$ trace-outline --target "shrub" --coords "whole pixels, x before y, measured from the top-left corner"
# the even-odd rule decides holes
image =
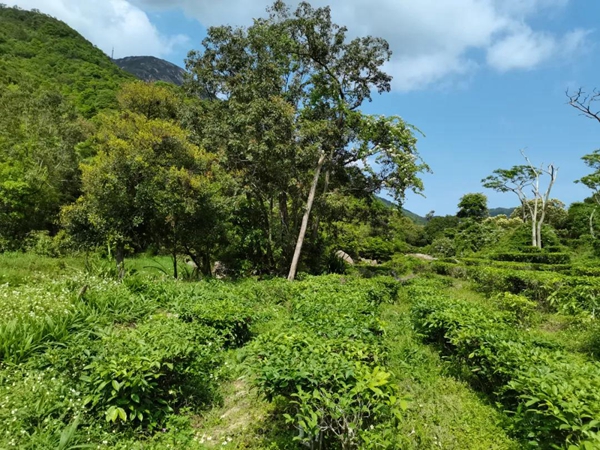
[[[505,252],[503,253],[497,253],[492,255],[492,259],[499,261],[521,262],[541,264],[570,264],[570,255],[566,253],[535,252]]]
[[[212,373],[218,362],[219,341],[213,329],[196,324],[186,324],[173,317],[157,315],[138,327],[117,329],[103,338],[102,352],[95,356],[91,363],[85,368],[86,372],[82,377],[88,394],[85,402],[104,416],[108,422],[132,422],[151,428],[157,427],[173,408],[193,399],[200,402],[206,401],[211,390],[213,381]]]
[[[298,440],[315,445],[339,442],[343,448],[357,448],[361,429],[379,420],[383,416],[400,415],[400,408],[404,405],[398,398],[388,373],[379,366],[381,359],[375,347],[360,342],[343,339],[324,339],[308,332],[289,334],[263,335],[251,344],[247,354],[252,369],[255,374],[255,382],[268,399],[280,398],[282,407],[288,422],[299,430]]]
[[[539,346],[525,335],[516,332],[505,313],[494,310],[483,310],[475,304],[447,298],[429,286],[417,285],[410,288],[415,302],[412,312],[413,321],[418,330],[427,340],[438,343],[444,351],[454,356],[456,362],[470,368],[473,377],[483,390],[491,394],[511,412],[516,429],[533,444],[547,448],[565,446],[572,448],[595,448],[600,445],[600,423],[597,419],[600,415],[600,365],[579,360],[559,351]]]

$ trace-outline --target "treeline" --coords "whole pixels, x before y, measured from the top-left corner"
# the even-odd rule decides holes
[[[3,251],[32,247],[45,253],[100,248],[114,256],[122,273],[125,256],[142,251],[165,252],[173,256],[176,276],[178,255],[187,255],[205,275],[218,258],[232,273],[287,274],[292,279],[298,269],[319,273],[339,264],[332,256],[337,247],[364,258],[387,259],[406,245],[405,236],[416,227],[398,211],[387,208],[373,196],[384,188],[400,201],[408,188],[418,192],[423,188],[417,173],[428,168],[419,158],[413,128],[398,117],[373,116],[362,113],[359,107],[375,92],[389,92],[391,77],[381,69],[391,54],[386,41],[371,37],[347,40],[345,28],[332,23],[329,8],[315,9],[305,2],[292,12],[283,2],[275,2],[267,16],[247,28],[211,27],[200,51],[190,53],[187,63],[190,76],[183,90],[166,84],[123,83],[114,101],[95,114],[79,102],[82,93],[71,95],[58,78],[49,89],[20,86],[11,74],[0,90],[0,102],[7,113],[0,118],[0,246]],[[59,23],[41,14],[2,7],[3,22],[23,21],[24,29],[41,29],[38,22]],[[22,58],[13,58],[15,73],[30,73],[34,70],[22,65]],[[30,43],[55,34],[43,32],[16,40]],[[13,36],[1,42],[14,50]],[[83,63],[76,55],[67,61]]]
[[[398,210],[377,199],[376,194],[386,192],[400,204],[407,189],[419,193],[424,189],[418,174],[429,169],[416,152],[417,130],[400,118],[363,114],[361,107],[373,94],[390,92],[391,78],[382,68],[392,55],[386,40],[369,36],[348,40],[346,28],[332,22],[329,8],[314,8],[303,2],[295,11],[276,0],[265,17],[242,29],[224,26],[210,28],[200,50],[190,52],[186,62],[189,75],[183,88],[163,83],[149,84],[133,81],[103,54],[66,25],[41,13],[0,6],[0,46],[6,62],[0,72],[0,252],[28,249],[47,255],[94,250],[113,256],[122,275],[126,256],[142,252],[172,255],[175,277],[184,256],[200,274],[210,275],[217,260],[233,275],[267,274],[295,276],[298,270],[316,274],[345,270],[335,251],[342,250],[354,259],[389,261],[396,252],[421,252],[450,257],[482,253],[516,261],[565,260],[565,256],[532,256],[531,246],[539,253],[565,253],[568,247],[597,254],[600,152],[583,157],[593,172],[579,181],[590,188],[593,196],[568,208],[549,194],[558,174],[554,166],[534,166],[524,154],[527,164],[497,170],[482,181],[484,187],[516,194],[520,205],[511,215],[490,218],[485,194],[465,194],[455,216],[437,217],[432,211],[420,227]],[[598,97],[579,92],[570,99],[573,106],[589,111]],[[551,178],[546,192],[539,187],[544,178]],[[535,186],[533,198],[527,194]]]

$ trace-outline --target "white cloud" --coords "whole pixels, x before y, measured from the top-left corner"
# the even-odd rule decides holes
[[[394,55],[388,67],[394,78],[393,89],[405,91],[424,88],[436,84],[447,84],[449,80],[463,78],[473,73],[478,67],[487,66],[499,71],[531,69],[554,59],[574,52],[583,46],[588,32],[581,30],[575,30],[562,36],[534,29],[528,24],[529,20],[542,14],[557,14],[570,0],[379,0],[374,7],[372,0],[347,0],[332,4],[332,14],[337,22],[348,26],[350,32],[363,35],[368,34],[382,36],[390,42]],[[270,0],[230,0],[226,1],[202,0],[131,0],[146,8],[163,8],[182,7],[188,15],[196,18],[206,26],[224,24],[249,25],[252,17],[262,16]],[[333,3],[329,0],[311,0],[314,7]]]
[[[487,58],[487,63],[496,70],[503,72],[515,69],[531,69],[555,56],[568,57],[580,49],[588,33],[583,30],[575,30],[560,38],[541,32],[536,33],[526,26],[523,29],[508,35],[495,43],[488,49]]]
[[[126,0],[11,0],[17,6],[27,9],[36,8],[65,22],[82,34],[86,38],[110,56],[113,46],[116,58],[134,55],[150,55],[160,57],[167,56],[175,46],[187,44],[188,38],[182,35],[163,36],[151,22],[143,10]]]
[[[405,91],[463,82],[479,69],[485,67],[501,72],[512,70],[528,70],[575,53],[584,46],[588,32],[584,30],[574,30],[562,35],[532,27],[532,19],[540,16],[557,14],[568,5],[569,0],[379,0],[374,7],[372,0],[346,0],[333,3],[332,12],[335,21],[348,26],[351,34],[382,36],[388,40],[395,54],[387,68],[394,77],[393,90]],[[163,36],[155,28],[144,11],[180,8],[206,26],[225,24],[249,25],[254,17],[264,16],[266,8],[273,0],[16,0],[18,5],[30,8],[34,7],[64,20],[108,53],[114,44],[118,56],[146,54],[165,57],[175,46],[187,42],[184,36]],[[313,6],[324,6],[332,2],[328,0],[311,0]]]

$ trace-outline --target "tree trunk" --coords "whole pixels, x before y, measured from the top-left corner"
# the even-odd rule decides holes
[[[595,234],[593,225],[593,221],[596,210],[596,208],[595,207],[590,215],[589,221],[590,235],[591,235],[594,240],[595,238]]]
[[[177,257],[177,253],[174,249],[172,255],[173,261],[174,279],[178,279],[178,272]]]
[[[309,220],[312,207],[315,197],[317,187],[320,176],[320,174],[326,158],[325,153],[322,153],[319,159],[308,198],[305,212],[303,216],[299,234],[290,269],[288,276],[288,281],[294,281],[300,257],[304,239],[308,225]]]
[[[121,244],[117,244],[116,250],[115,253],[115,258],[118,277],[119,281],[123,279],[125,274],[124,257],[125,251],[124,246]]]
[[[213,274],[212,275],[211,260],[209,252],[205,252],[202,256],[202,270],[203,274],[207,277],[211,277]]]

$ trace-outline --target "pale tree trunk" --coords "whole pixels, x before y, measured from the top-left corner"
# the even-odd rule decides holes
[[[299,234],[294,253],[288,277],[288,281],[293,281],[295,278],[303,244],[309,221],[311,211],[314,201],[320,174],[326,158],[325,153],[322,153],[319,159],[309,194],[305,212],[303,216]]]
[[[172,255],[173,261],[174,279],[177,279],[178,277],[178,273],[177,256],[177,252],[174,250]]]
[[[539,192],[539,184],[536,184],[536,195],[541,198],[542,205],[541,216],[538,222],[537,227],[537,243],[539,248],[542,249],[542,226],[544,222],[546,213],[547,206],[549,201],[552,188],[557,176],[557,170],[553,165],[549,165],[546,172],[550,177],[550,181],[546,192],[543,197]],[[541,168],[539,174],[541,174],[544,172]],[[539,175],[538,180],[539,182]],[[537,198],[536,201],[537,204]]]
[[[595,207],[590,215],[589,221],[590,235],[591,235],[594,240],[595,238],[595,234],[593,225],[593,221],[596,210],[596,208]]]

